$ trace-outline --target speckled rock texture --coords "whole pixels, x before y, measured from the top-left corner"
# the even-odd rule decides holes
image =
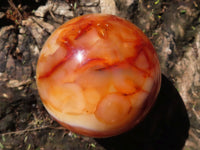
[[[198,150],[200,147],[200,44],[200,1],[196,0],[178,0],[174,1],[166,0],[155,0],[151,1],[141,0],[39,0],[26,1],[6,0],[0,4],[0,150],[22,149],[31,150],[81,150],[100,150],[111,149],[115,150],[123,148],[130,149],[171,149]],[[72,18],[89,13],[107,13],[119,16],[129,20],[138,26],[151,40],[158,54],[160,62],[163,78],[161,91],[158,98],[159,99],[155,106],[145,120],[137,127],[130,132],[117,137],[106,139],[95,139],[78,135],[71,132],[58,125],[48,114],[45,110],[38,95],[35,79],[35,73],[37,60],[41,49],[45,41],[56,28]]]

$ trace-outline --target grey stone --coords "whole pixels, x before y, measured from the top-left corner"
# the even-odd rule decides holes
[[[89,7],[94,6],[92,7],[97,6],[98,6],[100,2],[100,0],[81,0],[80,2],[80,6],[84,6]]]
[[[0,64],[0,72],[5,72],[6,66],[7,57],[8,53],[9,53],[15,48],[16,42],[16,35],[14,26],[10,25],[12,26],[7,26],[0,29],[0,61],[1,59]]]
[[[2,19],[5,15],[5,13],[4,12],[0,12],[0,19]]]

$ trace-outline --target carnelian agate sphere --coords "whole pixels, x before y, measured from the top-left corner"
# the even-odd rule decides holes
[[[161,76],[158,57],[151,43],[141,30],[131,23],[116,16],[103,14],[91,14],[75,18],[67,22],[53,32],[44,45],[39,58],[37,66],[37,84],[40,96],[45,107],[51,116],[65,127],[77,133],[94,137],[108,137],[122,133],[135,126],[148,112],[154,103],[160,88]]]

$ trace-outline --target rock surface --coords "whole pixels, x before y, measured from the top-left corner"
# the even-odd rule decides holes
[[[189,137],[185,143],[184,150],[198,150],[200,146],[200,136],[199,132],[200,120],[200,28],[200,2],[196,0],[191,1],[176,0],[178,1],[160,0],[151,1],[137,0],[75,0],[58,1],[50,0],[37,0],[29,2],[21,2],[9,0],[1,3],[0,10],[0,106],[0,149],[36,149],[40,150],[47,149],[90,149],[101,150],[107,148],[97,140],[90,138],[77,135],[61,127],[55,122],[50,117],[44,109],[39,97],[35,81],[35,75],[36,65],[39,53],[45,41],[51,33],[54,30],[60,25],[72,18],[81,15],[91,13],[108,13],[118,15],[131,21],[139,27],[151,40],[159,56],[162,72],[173,84],[179,92],[186,107],[190,121]]]

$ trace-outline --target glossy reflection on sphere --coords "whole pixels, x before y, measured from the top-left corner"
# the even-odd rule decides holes
[[[160,88],[161,76],[158,58],[154,49],[151,43],[141,30],[131,23],[118,17],[111,15],[95,14],[91,14],[75,18],[67,22],[53,32],[44,45],[39,57],[37,67],[37,84],[39,93],[43,103],[48,112],[63,126],[77,133],[89,136],[98,137],[108,137],[122,133],[133,127],[143,119],[154,103]]]

